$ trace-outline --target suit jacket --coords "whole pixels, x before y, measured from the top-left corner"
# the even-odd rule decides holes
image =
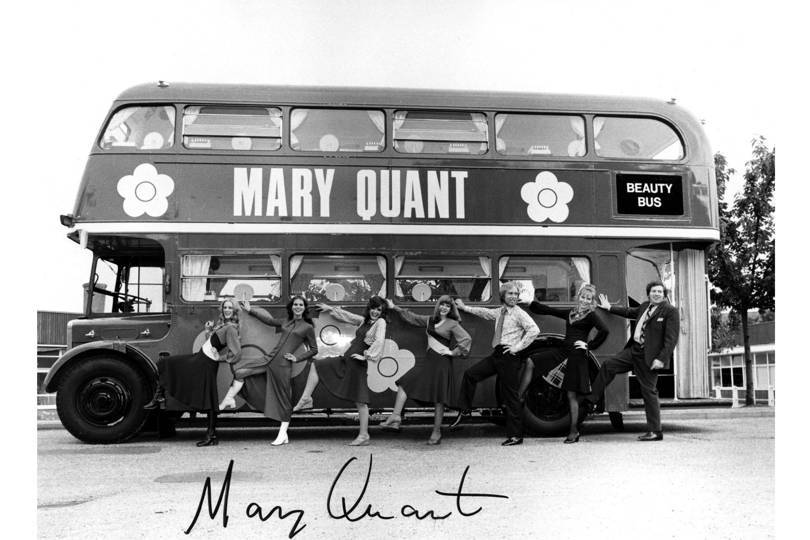
[[[673,352],[678,340],[680,327],[679,310],[666,300],[657,307],[644,328],[644,349],[646,362],[650,367],[654,359],[658,359],[664,363],[664,369],[670,369]],[[613,306],[608,311],[626,318],[638,320],[649,306],[651,302],[645,302],[635,308],[628,308]],[[631,347],[635,343],[632,335],[624,348]]]

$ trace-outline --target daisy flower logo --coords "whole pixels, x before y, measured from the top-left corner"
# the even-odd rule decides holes
[[[139,217],[145,213],[152,217],[161,217],[169,207],[167,198],[174,190],[174,180],[167,175],[158,173],[156,168],[152,164],[144,163],[135,168],[133,174],[122,177],[117,183],[117,192],[124,198],[123,209],[126,214],[132,217]]]
[[[534,222],[542,222],[548,219],[557,223],[565,221],[569,213],[568,204],[573,198],[573,190],[568,183],[559,181],[553,173],[544,171],[537,175],[534,181],[524,184],[521,190],[521,197],[527,204],[527,214]]]
[[[367,383],[370,390],[377,393],[381,393],[388,389],[396,392],[397,388],[395,381],[415,365],[415,358],[413,353],[406,349],[400,349],[396,342],[389,339],[385,339],[382,356],[379,362],[368,362]]]

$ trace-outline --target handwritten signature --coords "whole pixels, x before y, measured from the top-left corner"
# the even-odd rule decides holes
[[[357,494],[339,495],[341,478],[357,458],[353,457],[347,460],[339,470],[329,489],[326,501],[326,506],[329,517],[335,520],[346,520],[350,522],[357,522],[364,519],[374,519],[389,520],[399,517],[437,520],[443,520],[453,515],[453,510],[442,514],[432,508],[421,510],[410,504],[403,504],[399,509],[398,515],[377,507],[371,502],[367,502],[366,493],[370,482],[373,465],[373,455],[369,455],[368,465],[363,486]],[[230,460],[216,503],[212,499],[211,477],[206,478],[195,514],[184,534],[190,534],[197,522],[206,502],[208,515],[213,521],[221,511],[222,526],[226,529],[229,519],[228,506],[234,461]],[[466,466],[454,491],[433,490],[438,496],[454,498],[456,512],[462,517],[474,516],[483,510],[483,506],[471,507],[471,501],[486,498],[509,499],[506,495],[490,493],[475,493],[465,491],[465,482],[470,466]],[[258,502],[250,502],[245,508],[245,515],[251,519],[258,518],[262,523],[276,516],[278,520],[295,519],[288,533],[288,538],[292,539],[306,528],[307,524],[303,522],[305,515],[305,509],[293,509],[286,512],[281,506],[276,505],[266,512]]]

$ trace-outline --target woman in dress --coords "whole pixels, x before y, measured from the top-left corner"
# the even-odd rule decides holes
[[[384,429],[398,432],[401,428],[401,412],[408,397],[421,403],[433,403],[435,407],[433,430],[426,444],[436,445],[441,443],[441,427],[445,405],[449,405],[451,397],[455,395],[455,385],[453,375],[452,357],[466,356],[470,351],[471,338],[461,325],[458,310],[451,297],[445,294],[438,299],[432,315],[421,315],[395,305],[392,301],[388,301],[389,308],[398,312],[404,321],[414,326],[426,328],[427,344],[427,355],[423,358],[417,358],[415,365],[396,381],[397,393],[392,413],[381,425]]]
[[[234,300],[228,299],[221,302],[219,318],[215,324],[210,321],[206,323],[208,338],[196,354],[171,356],[160,359],[158,363],[159,381],[154,398],[143,408],[156,410],[164,400],[166,393],[191,410],[207,412],[208,425],[205,439],[196,444],[201,447],[218,444],[216,433],[216,418],[218,409],[217,378],[218,362],[223,361],[232,363],[238,360],[241,350],[238,329],[238,305]]]
[[[286,305],[287,319],[282,321],[274,318],[266,311],[260,308],[251,308],[250,303],[246,301],[239,303],[243,312],[256,318],[265,324],[280,329],[281,335],[273,350],[268,354],[258,358],[245,357],[231,365],[234,376],[234,380],[225,397],[219,405],[220,409],[235,408],[235,397],[245,385],[245,399],[268,417],[281,423],[277,436],[271,444],[275,446],[288,444],[289,440],[287,432],[290,422],[292,407],[292,389],[291,385],[292,363],[307,360],[317,354],[318,350],[312,321],[307,312],[308,304],[303,296],[293,296]],[[293,354],[305,342],[309,349],[297,357]],[[264,378],[256,375],[267,374]]]
[[[528,308],[534,313],[554,316],[566,320],[565,336],[561,347],[533,354],[527,360],[519,391],[519,396],[524,396],[534,377],[534,364],[558,364],[567,358],[567,364],[561,387],[566,390],[570,413],[570,424],[569,433],[564,443],[577,443],[580,437],[577,426],[579,417],[579,401],[583,395],[590,393],[590,381],[587,352],[598,348],[607,338],[609,331],[607,326],[595,310],[596,306],[596,287],[585,282],[579,289],[576,306],[570,310],[555,308],[533,301]],[[597,331],[592,340],[588,341],[589,335],[595,327]]]
[[[355,446],[367,446],[370,440],[368,428],[370,394],[367,384],[367,362],[378,362],[382,355],[387,324],[385,318],[387,307],[386,300],[378,296],[374,296],[368,300],[363,317],[323,303],[316,306],[323,312],[330,312],[335,319],[347,323],[360,325],[348,349],[342,356],[322,358],[311,363],[306,385],[302,395],[293,412],[313,407],[312,393],[320,381],[333,396],[355,403],[359,414],[360,426],[358,436],[348,445]]]

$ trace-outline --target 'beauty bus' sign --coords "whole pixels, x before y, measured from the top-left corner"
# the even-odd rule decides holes
[[[617,174],[616,186],[617,192],[617,210],[619,214],[668,215],[675,215],[679,216],[683,214],[683,198],[681,177],[668,175],[630,174]]]

